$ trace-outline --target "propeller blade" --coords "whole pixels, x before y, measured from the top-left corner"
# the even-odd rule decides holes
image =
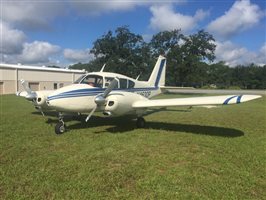
[[[45,116],[40,106],[39,107],[36,101],[37,97],[37,96],[36,92],[31,90],[28,85],[28,83],[24,80],[22,78],[21,83],[25,91],[18,93],[17,92],[17,96],[23,96],[27,99],[33,102],[35,106],[36,105],[37,106],[39,111],[40,111],[43,116]]]
[[[103,94],[103,98],[105,99],[112,90],[116,87],[119,80],[117,79],[119,78],[114,78],[106,89]]]
[[[25,91],[21,91],[23,92],[17,92],[16,95],[22,97],[26,97],[28,93]]]
[[[22,79],[21,82],[22,85],[25,91],[29,94],[33,93],[32,92],[32,91],[29,87],[26,81]]]
[[[37,96],[36,92],[31,90],[28,85],[28,83],[24,80],[22,78],[21,83],[24,89],[27,93],[28,94],[24,97],[27,99],[32,101],[37,98]]]
[[[93,114],[97,108],[98,106],[102,106],[105,102],[107,100],[105,100],[106,98],[112,90],[116,87],[119,80],[118,78],[114,78],[104,92],[105,93],[96,96],[94,102],[95,100],[96,105],[93,109],[89,114],[85,120],[87,122]]]
[[[40,111],[43,116],[45,116],[45,115],[40,106],[37,106],[36,98],[33,98],[32,101],[34,104],[35,105],[36,105],[38,109],[36,110]]]
[[[97,106],[95,106],[91,112],[89,114],[85,120],[87,123],[88,121],[93,114],[97,108]]]
[[[40,111],[43,116],[44,118],[45,116],[45,115],[41,109],[40,110]]]

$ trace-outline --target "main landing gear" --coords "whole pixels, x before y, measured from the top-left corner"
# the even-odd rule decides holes
[[[142,117],[138,117],[136,123],[137,128],[144,128],[146,123],[145,119]]]
[[[59,113],[59,122],[56,124],[55,129],[55,133],[57,134],[61,134],[65,132],[66,131],[66,127],[64,122],[63,119],[63,114],[61,113]]]

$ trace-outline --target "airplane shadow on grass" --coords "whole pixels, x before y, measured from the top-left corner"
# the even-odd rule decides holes
[[[127,116],[111,118],[97,116],[93,116],[86,124],[85,120],[87,115],[82,115],[80,116],[66,116],[65,121],[67,125],[67,130],[69,131],[77,129],[88,129],[97,127],[106,126],[112,126],[105,129],[105,131],[94,131],[94,133],[99,133],[107,131],[114,134],[117,133],[126,133],[136,129],[136,121],[131,117],[127,117]],[[181,132],[204,135],[226,137],[239,137],[244,135],[244,132],[236,129],[230,128],[211,126],[204,125],[186,124],[175,123],[146,121],[146,126],[143,130],[151,129],[156,130],[161,130],[177,132]],[[45,122],[48,124],[54,124],[58,122],[58,118],[54,118],[58,115],[54,111],[45,116],[52,117],[52,119],[50,118]],[[74,120],[79,121],[73,124],[68,125],[68,121],[73,121]],[[190,110],[174,110],[172,111],[185,112],[190,112]],[[161,109],[156,111],[154,112],[161,111]],[[33,114],[39,114],[38,112]],[[150,113],[149,114],[153,113],[153,111]]]
[[[244,132],[236,129],[220,127],[201,125],[195,125],[175,123],[159,122],[146,121],[146,125],[143,129],[144,131],[150,129],[157,130],[161,130],[177,132],[182,132],[196,134],[225,137],[239,137],[244,135]],[[117,133],[126,133],[136,129],[136,125],[135,120],[123,118],[106,118],[93,116],[88,123],[82,122],[77,123],[67,126],[67,130],[82,129],[91,128],[95,127],[106,126],[112,126],[105,129],[105,131],[93,132],[95,133],[99,133],[107,131],[114,134]]]

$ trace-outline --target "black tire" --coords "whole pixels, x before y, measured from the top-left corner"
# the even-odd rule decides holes
[[[138,119],[137,117],[136,126],[139,128],[144,128],[146,123],[144,118],[143,117],[139,117]]]
[[[50,118],[48,118],[47,121],[47,123],[50,123],[48,124],[52,123],[53,120]]]
[[[66,131],[66,127],[65,127],[64,123],[60,122],[56,124],[55,129],[55,133],[57,134],[61,134],[65,132]]]

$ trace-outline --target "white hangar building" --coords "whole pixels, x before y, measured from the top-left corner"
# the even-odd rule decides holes
[[[9,64],[0,64],[0,94],[13,94],[19,91],[23,91],[22,84],[21,86],[20,80],[23,79],[29,83],[29,87],[34,91],[41,90],[51,90],[59,88],[70,84],[82,75],[87,72],[84,70],[74,70],[57,68],[43,67],[29,66],[23,65],[17,64],[19,65]]]

